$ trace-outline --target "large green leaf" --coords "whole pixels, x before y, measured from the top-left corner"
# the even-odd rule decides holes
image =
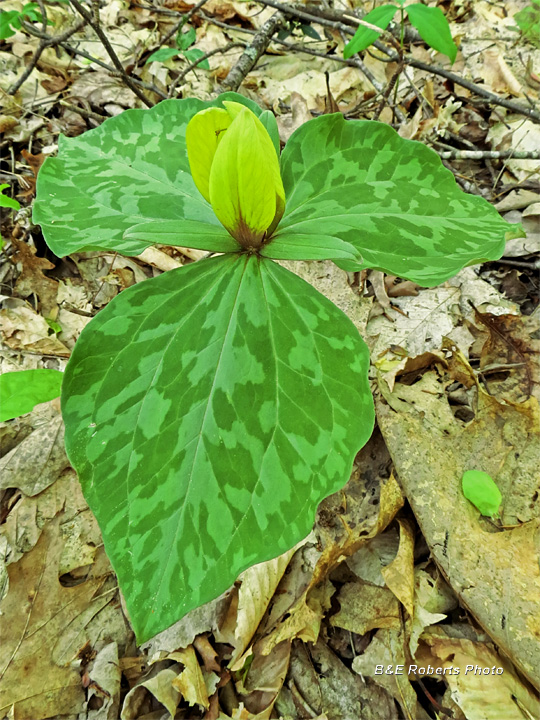
[[[153,242],[135,238],[123,239],[124,232],[134,225],[154,220],[175,220],[179,223],[178,236],[172,244],[185,246],[191,237],[197,248],[197,235],[192,226],[186,235],[180,221],[198,221],[208,237],[208,226],[216,227],[216,237],[223,237],[222,228],[212,209],[196,188],[190,173],[185,144],[185,128],[193,115],[206,107],[220,105],[223,100],[242,102],[258,115],[262,112],[256,104],[235,93],[225,93],[211,103],[194,99],[166,100],[149,110],[129,110],[76,138],[60,137],[58,157],[47,159],[39,172],[32,220],[41,225],[47,243],[56,255],[63,256],[77,251],[108,249],[131,255],[137,255]],[[211,246],[210,250],[228,252],[230,248],[227,240],[222,246]]]
[[[281,156],[281,171],[287,199],[286,209],[275,236],[284,246],[289,237],[296,242],[308,236],[339,239],[355,247],[362,261],[337,263],[348,269],[374,268],[413,280],[424,286],[436,285],[449,278],[466,265],[500,257],[503,251],[505,234],[510,227],[484,198],[465,194],[457,185],[451,172],[445,169],[436,153],[420,143],[403,139],[388,125],[371,121],[345,121],[341,114],[331,114],[308,121],[291,136]]]
[[[175,622],[191,609],[222,594],[244,568],[282,553],[310,532],[318,502],[347,482],[355,454],[371,434],[373,423],[372,401],[367,379],[368,351],[354,326],[342,312],[301,279],[271,261],[237,253],[195,263],[126,289],[85,327],[68,363],[62,397],[68,455],[78,472],[84,493],[102,529],[106,549],[117,574],[139,642]]]

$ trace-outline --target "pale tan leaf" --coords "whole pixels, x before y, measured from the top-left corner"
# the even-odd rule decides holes
[[[392,562],[381,570],[383,576],[387,585],[397,598],[405,607],[411,618],[414,612],[414,530],[411,523],[407,520],[398,519],[400,530],[400,541],[397,555]]]
[[[193,647],[192,645],[183,650],[171,653],[170,657],[180,662],[184,665],[184,669],[173,681],[173,685],[191,706],[197,704],[207,708],[209,707],[209,702],[206,684]]]
[[[345,629],[358,634],[363,635],[373,629],[386,628],[399,628],[401,623],[400,619],[399,604],[394,594],[389,589],[358,581],[359,582],[346,583],[341,587],[337,599],[340,605],[340,611],[330,618],[331,625]]]

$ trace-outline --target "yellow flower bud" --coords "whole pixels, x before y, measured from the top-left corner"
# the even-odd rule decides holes
[[[218,219],[235,239],[246,249],[257,249],[273,232],[282,216],[285,208],[285,195],[280,173],[277,154],[269,135],[259,119],[246,107],[238,103],[225,101],[225,109],[209,108],[198,113],[191,119],[186,130],[186,139],[188,158],[193,179],[200,192],[211,204]]]

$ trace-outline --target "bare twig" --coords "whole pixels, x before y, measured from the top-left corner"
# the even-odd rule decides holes
[[[121,76],[124,82],[147,107],[153,107],[154,104],[132,80],[125,70],[123,66],[101,26],[96,22],[94,17],[86,10],[78,0],[70,0],[70,3],[92,28],[101,41],[113,64]]]
[[[158,47],[161,47],[167,43],[172,37],[178,33],[182,28],[200,8],[202,8],[208,0],[199,0],[199,2],[190,9],[187,13],[182,14],[180,19],[173,27],[164,37],[160,42]]]
[[[82,117],[87,119],[91,119],[101,123],[109,117],[97,113],[87,109],[81,108],[77,106],[71,104],[63,100],[59,100],[59,104],[69,110],[78,114]]]
[[[223,83],[224,86],[236,91],[239,87],[247,75],[255,66],[262,54],[263,55],[271,41],[273,36],[279,29],[283,22],[284,18],[282,12],[276,12],[264,23],[254,37],[252,42],[245,50],[237,62],[229,72]]]
[[[59,45],[71,53],[87,59],[105,69],[113,75],[119,77],[123,77],[123,74],[116,70],[114,67],[95,57],[66,43],[61,43]],[[131,81],[139,86],[157,94],[157,95],[163,99],[167,99],[167,95],[154,84],[147,83],[135,77],[131,77]]]
[[[540,122],[540,112],[532,107],[527,107],[519,103],[503,98],[464,78],[435,64],[429,64],[407,57],[405,63],[410,66],[444,77],[480,96],[486,98],[489,102],[506,108]],[[326,19],[288,5],[284,5],[273,0],[259,0],[261,4],[273,7],[287,14],[295,16],[308,22],[313,22],[342,31],[349,35],[355,34],[348,23]],[[385,54],[392,60],[399,62],[399,54],[386,47],[383,43],[376,41],[373,45]],[[351,23],[356,23],[380,32],[380,28],[350,16],[344,15],[342,20]],[[397,41],[388,31],[384,37],[392,38],[391,42],[395,46]]]
[[[174,94],[178,85],[182,83],[184,79],[190,71],[194,70],[203,61],[216,54],[223,54],[236,47],[245,47],[246,43],[238,41],[228,43],[226,46],[214,49],[202,55],[193,62],[179,74],[177,78],[172,82],[168,92],[168,97],[171,98]]]
[[[531,160],[540,159],[540,151],[516,151],[512,150],[494,151],[470,150],[459,150],[455,150],[441,151],[437,151],[441,158],[446,159],[463,159],[476,160],[487,159],[491,160],[506,159]]]
[[[85,23],[84,19],[59,35],[53,36],[48,35],[46,31],[47,25],[47,15],[46,8],[42,0],[39,1],[40,8],[42,16],[42,31],[38,30],[28,23],[23,20],[22,24],[25,30],[36,37],[40,38],[40,42],[28,65],[20,76],[7,91],[9,95],[14,95],[28,78],[36,66],[40,59],[42,54],[47,47],[55,46],[81,29]]]

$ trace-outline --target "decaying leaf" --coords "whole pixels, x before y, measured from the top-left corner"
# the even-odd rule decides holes
[[[0,631],[2,642],[0,649],[0,714],[6,714],[13,706],[16,720],[40,720],[60,714],[75,714],[83,711],[85,698],[78,666],[77,653],[86,643],[86,624],[112,599],[110,593],[101,593],[109,567],[102,549],[101,558],[86,581],[73,587],[62,587],[58,580],[58,564],[62,549],[59,533],[59,516],[46,525],[35,547],[18,561],[8,567],[10,589],[1,604]],[[59,650],[66,631],[79,638],[68,657]]]
[[[388,403],[379,396],[376,401],[379,425],[394,461],[402,485],[434,557],[455,592],[493,639],[534,684],[540,685],[540,576],[538,543],[540,510],[537,471],[539,463],[540,434],[538,405],[534,396],[522,404],[501,403],[482,389],[469,365],[456,349],[449,346],[448,371],[442,366],[423,375],[422,381],[406,387],[398,383],[393,394],[385,393]],[[496,479],[503,498],[503,525],[518,526],[499,531],[487,520],[482,519],[461,493],[461,477],[465,469],[482,469]],[[444,384],[456,380],[476,390],[476,398],[473,421],[462,422],[445,410],[439,413],[429,411],[434,392],[438,393],[440,408],[449,407],[442,401]],[[430,394],[423,393],[421,388],[429,388]],[[401,395],[401,399],[395,404],[392,399]]]
[[[443,676],[449,687],[452,698],[462,710],[468,720],[495,720],[499,718],[534,718],[540,716],[540,699],[518,676],[510,663],[495,651],[493,645],[462,638],[455,638],[448,634],[443,626],[424,633],[420,650],[416,659],[418,667],[427,666],[459,669],[459,674],[448,672]]]

